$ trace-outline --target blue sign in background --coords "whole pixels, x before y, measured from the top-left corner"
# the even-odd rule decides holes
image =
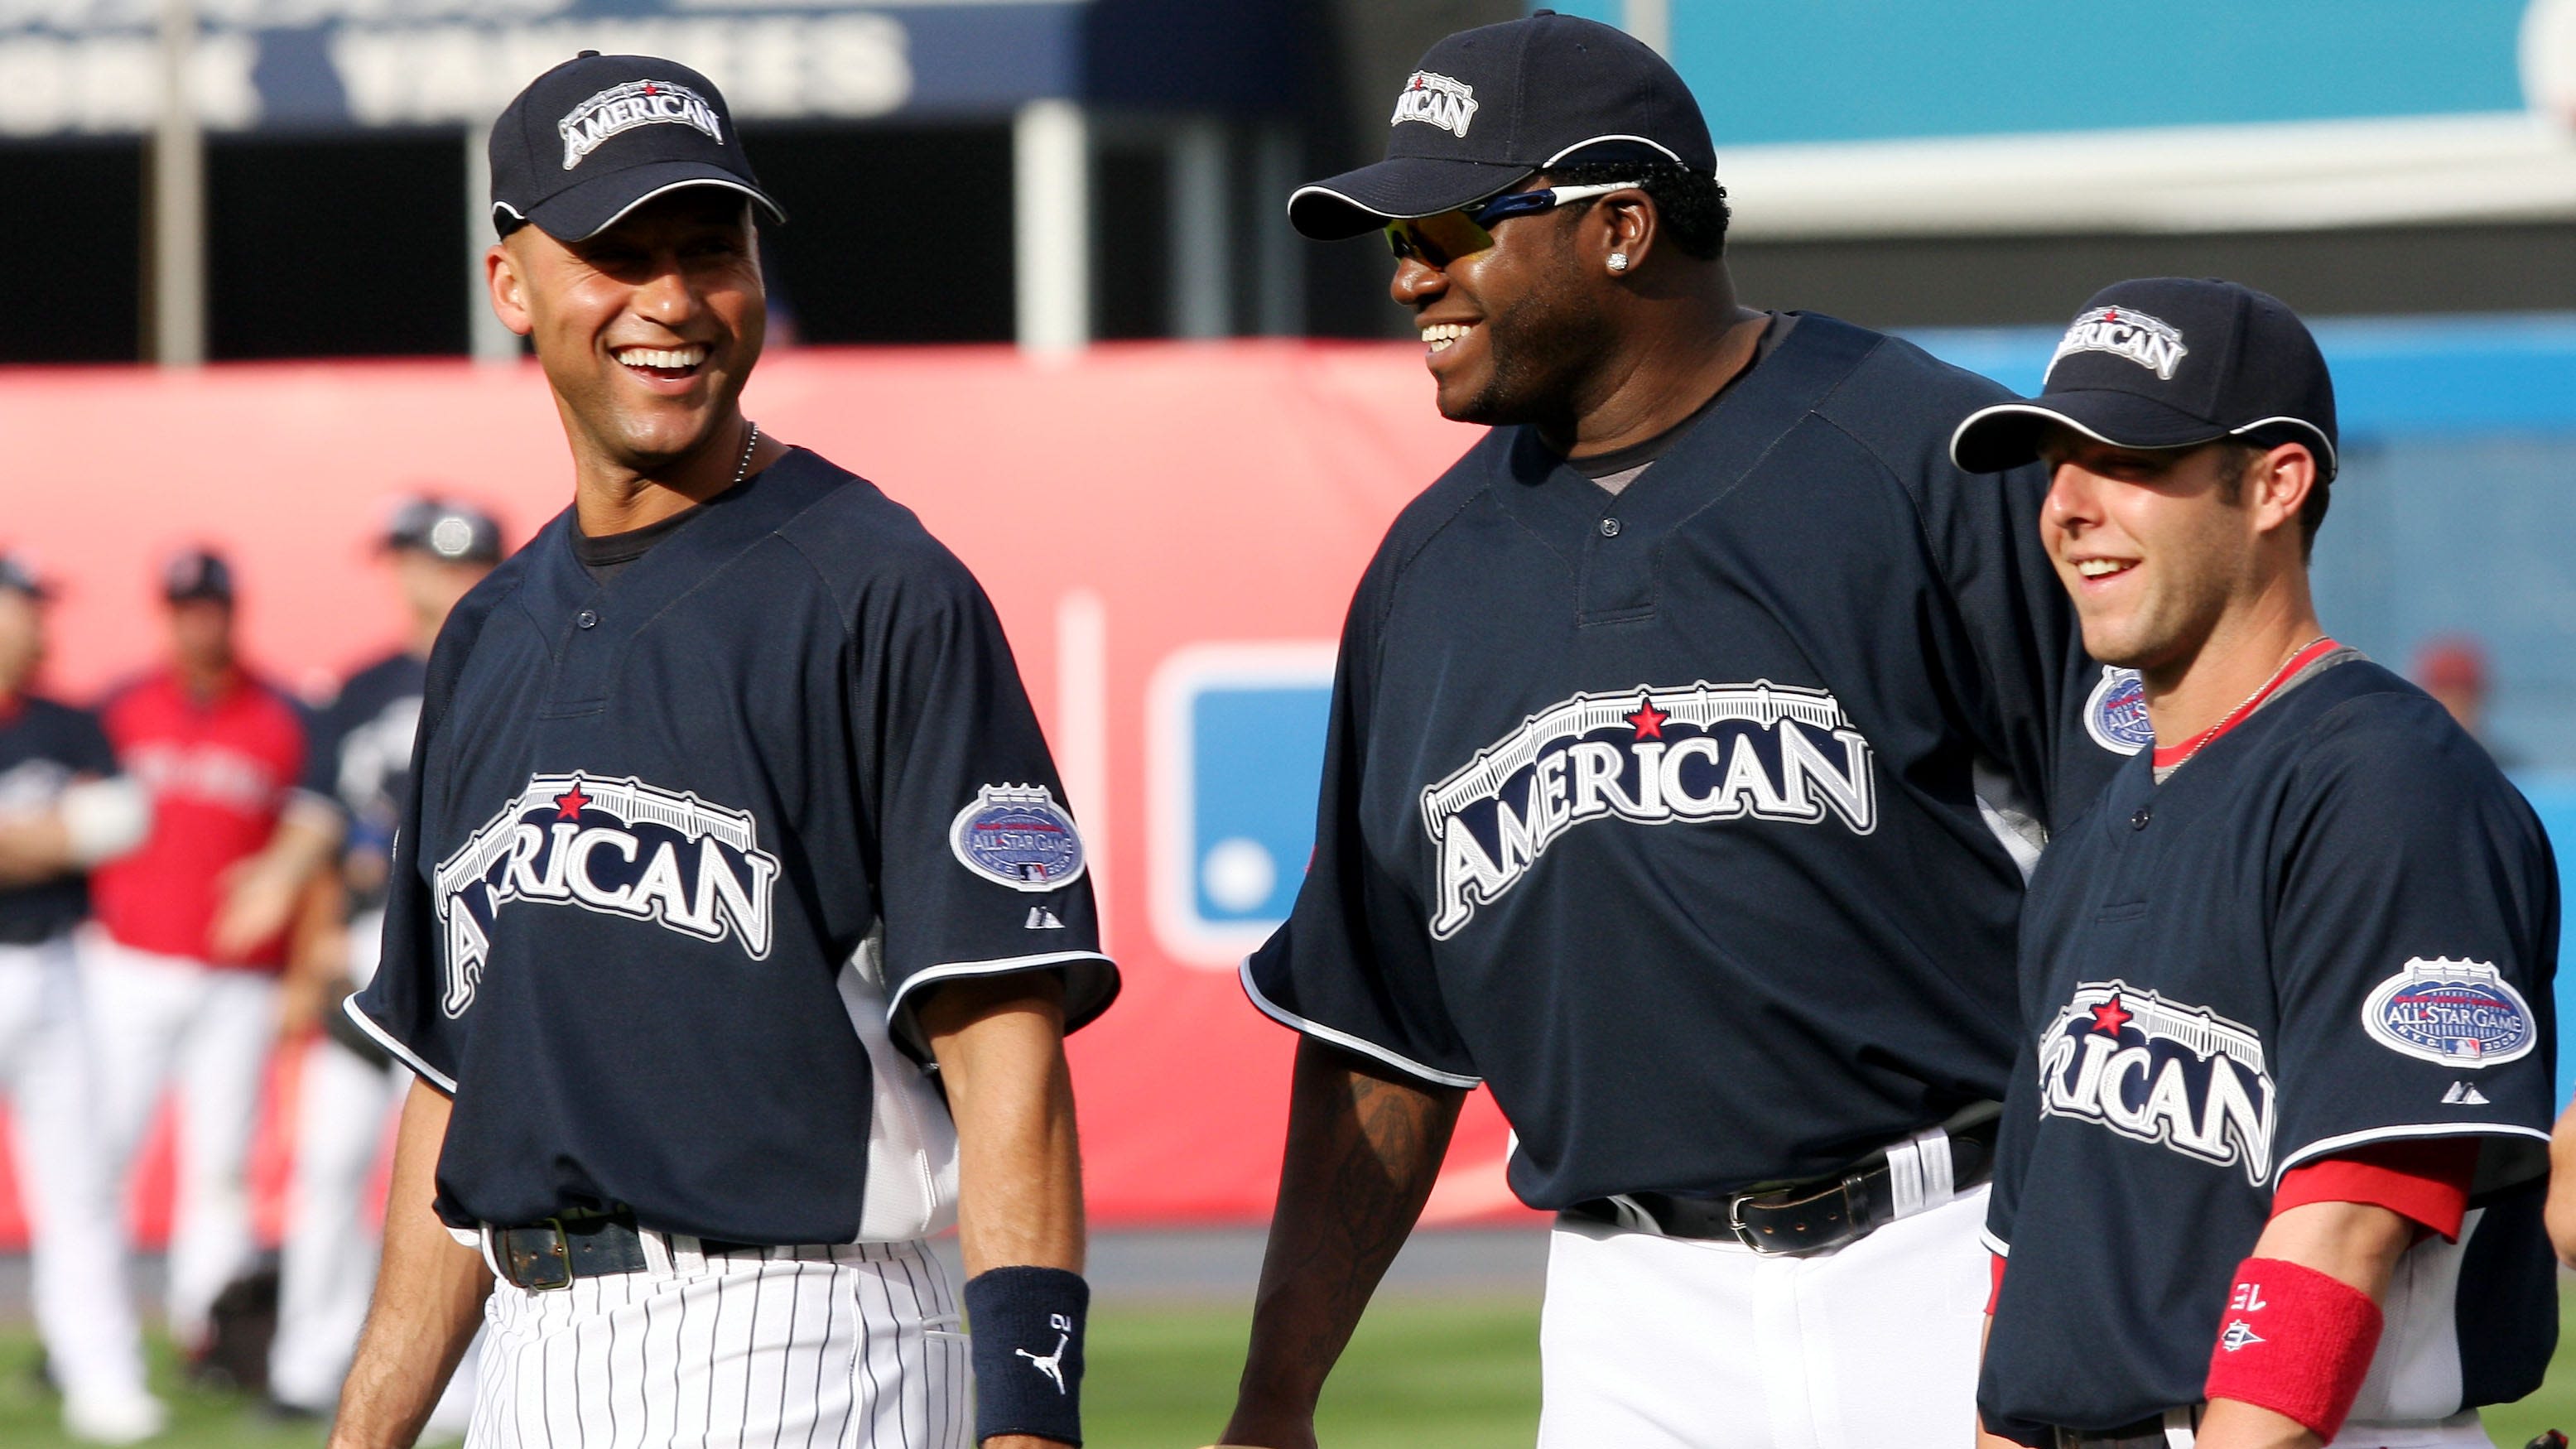
[[[2065,0],[1987,0],[1975,5],[1926,4],[1921,0],[1670,0],[1671,58],[1700,101],[1719,146],[2512,111],[2524,109],[2517,56],[2526,0],[2163,0],[2151,5],[2068,4]],[[1544,0],[1552,9],[1614,24],[1624,19],[1626,0]]]
[[[1328,687],[1310,685],[1215,686],[1198,692],[1190,705],[1192,899],[1201,922],[1234,926],[1274,924],[1286,918],[1311,854],[1330,693]]]

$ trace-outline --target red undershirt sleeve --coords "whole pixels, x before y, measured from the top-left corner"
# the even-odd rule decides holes
[[[2447,1240],[2457,1240],[2480,1154],[2480,1140],[2474,1136],[2380,1141],[2341,1155],[2304,1164],[2285,1174],[2276,1190],[2272,1216],[2312,1202],[2349,1202],[2380,1206]]]

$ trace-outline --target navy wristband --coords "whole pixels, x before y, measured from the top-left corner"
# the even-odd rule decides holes
[[[1079,1274],[1052,1268],[1013,1266],[988,1270],[967,1282],[964,1292],[976,1385],[978,1443],[1000,1435],[1024,1434],[1080,1446],[1079,1386],[1083,1370],[1083,1332],[1089,1297],[1088,1285]]]

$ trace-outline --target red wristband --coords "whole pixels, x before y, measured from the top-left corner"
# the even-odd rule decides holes
[[[1990,1293],[1985,1312],[1990,1316],[1994,1314],[2004,1279],[2008,1260],[2002,1254],[1990,1254]]]
[[[2366,1294],[2325,1273],[2283,1259],[2248,1258],[2240,1265],[2213,1352],[2205,1392],[2210,1399],[2228,1398],[2278,1412],[2331,1442],[2347,1416],[2373,1358],[2383,1326],[2383,1312]]]

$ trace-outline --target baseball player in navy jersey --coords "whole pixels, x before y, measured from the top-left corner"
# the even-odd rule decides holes
[[[1977,1241],[1995,1112],[2013,1050],[2012,956],[2024,871],[2056,813],[2088,799],[2118,760],[2082,724],[2094,679],[2036,536],[2044,474],[2024,469],[1999,489],[1956,472],[1945,451],[1956,416],[2005,394],[1898,341],[1822,315],[1757,311],[1738,302],[1721,255],[1727,213],[1698,105],[1659,56],[1611,27],[1544,13],[1437,44],[1395,99],[1387,161],[1298,191],[1289,218],[1313,238],[1383,233],[1396,254],[1393,297],[1416,314],[1443,414],[1496,427],[1398,518],[1359,585],[1342,638],[1313,861],[1289,921],[1244,968],[1255,1005],[1300,1034],[1280,1198],[1229,1443],[1304,1449],[1322,1381],[1425,1201],[1465,1090],[1484,1082],[1516,1130],[1511,1187],[1557,1219],[1542,1330],[1545,1446],[1838,1446],[1960,1437],[1972,1406],[1983,1256]]]
[[[1074,1111],[1060,1038],[1107,1007],[1118,977],[1099,949],[1083,845],[993,610],[966,569],[884,493],[819,457],[760,433],[738,405],[765,326],[753,211],[774,220],[715,85],[669,60],[586,54],[540,75],[503,113],[491,137],[495,312],[535,343],[575,459],[574,503],[460,603],[432,652],[378,971],[352,1014],[419,1075],[400,1124],[380,1281],[332,1437],[344,1449],[408,1442],[481,1316],[488,1322],[469,1445],[1076,1445],[1087,1295]],[[969,1279],[959,1294],[922,1240],[955,1222]]]
[[[404,645],[352,674],[317,718],[302,794],[315,808],[294,815],[295,828],[312,830],[309,854],[336,862],[321,874],[320,923],[305,932],[284,981],[284,1033],[302,1055],[294,1122],[293,1179],[280,1261],[277,1331],[270,1350],[269,1393],[274,1411],[286,1417],[326,1415],[336,1403],[373,1286],[377,1236],[365,1220],[365,1201],[379,1157],[414,1076],[338,1010],[338,1001],[373,978],[380,948],[392,842],[409,784],[411,758],[431,647],[454,606],[503,556],[498,522],[471,504],[422,495],[401,502],[380,542],[408,624]],[[453,1438],[463,1432],[470,1403],[470,1359],[431,1415],[430,1432]]]
[[[2554,1274],[2541,1220],[2555,1055],[2551,994],[2559,926],[2555,868],[2539,821],[2478,745],[2429,695],[2329,636],[2310,598],[2307,563],[2338,460],[2333,386],[2308,330],[2275,298],[2226,282],[2157,278],[2116,284],[2093,297],[2060,342],[2040,398],[1979,409],[1956,434],[1960,466],[1992,471],[2043,459],[2054,473],[2040,527],[2093,655],[2131,674],[2152,735],[2091,808],[2058,834],[2032,882],[2021,939],[2022,1032],[1988,1221],[1998,1274],[1979,1400],[1986,1443],[2105,1446],[2485,1446],[2476,1406],[2520,1398],[2541,1382],[2557,1330]]]
[[[23,555],[0,553],[0,1087],[9,1093],[18,1179],[30,1223],[33,1308],[52,1379],[63,1389],[62,1424],[71,1437],[89,1442],[130,1443],[160,1432],[167,1414],[146,1389],[136,1320],[123,1286],[121,1223],[97,1145],[96,1090],[71,933],[87,913],[86,869],[139,845],[149,825],[150,802],[139,786],[122,775],[98,718],[31,692],[44,652],[45,584]]]

